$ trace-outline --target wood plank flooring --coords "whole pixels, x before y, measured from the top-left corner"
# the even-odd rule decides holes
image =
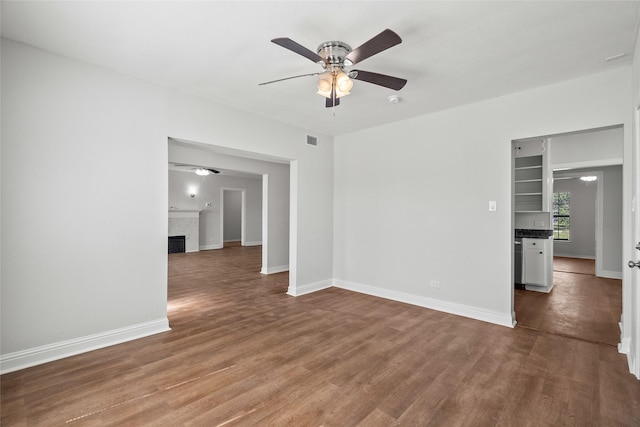
[[[514,297],[514,308],[518,325],[542,331],[609,345],[616,347],[620,339],[619,324],[622,311],[622,280],[600,278],[595,276],[594,260],[555,257],[554,262],[554,287],[550,294],[524,290],[516,290]]]
[[[1,425],[6,426],[403,426],[640,426],[640,382],[629,374],[625,358],[612,347],[523,328],[512,329],[334,288],[295,298],[286,295],[287,274],[260,275],[260,247],[232,247],[228,249],[169,255],[169,315],[172,331],[1,376]]]

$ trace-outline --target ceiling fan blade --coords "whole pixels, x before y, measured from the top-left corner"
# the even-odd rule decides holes
[[[307,74],[299,75],[283,78],[279,79],[261,83],[258,84],[260,85],[265,85],[278,82],[301,77],[312,76],[316,76],[320,74],[321,73],[311,73]]]
[[[345,60],[350,61],[352,66],[353,65],[387,49],[401,43],[402,39],[392,30],[386,29],[384,31],[369,40],[346,55]]]
[[[220,172],[220,171],[213,169],[206,169],[208,170],[212,173],[215,174],[219,174]]]
[[[399,90],[403,88],[407,82],[407,80],[387,75],[370,72],[366,71],[357,70],[353,70],[349,72],[349,77],[358,80],[386,87],[395,90]]]
[[[324,59],[319,55],[303,46],[292,40],[288,38],[277,38],[270,41],[289,50],[302,56],[303,56],[316,63],[323,63]]]

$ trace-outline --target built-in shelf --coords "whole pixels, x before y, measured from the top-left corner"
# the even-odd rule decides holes
[[[543,155],[530,156],[515,158],[514,171],[514,185],[515,211],[520,212],[539,212],[543,210],[543,188],[544,184],[543,175]]]

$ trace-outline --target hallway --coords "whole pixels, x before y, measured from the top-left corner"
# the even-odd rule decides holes
[[[514,308],[516,314],[517,326],[605,345],[616,346],[620,339],[619,323],[622,309],[622,287],[621,280],[600,278],[594,275],[594,260],[554,257],[554,287],[550,294],[515,289]]]

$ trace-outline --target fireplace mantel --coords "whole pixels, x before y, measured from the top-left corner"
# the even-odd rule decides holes
[[[201,210],[185,209],[169,209],[169,218],[199,218],[199,214]]]

